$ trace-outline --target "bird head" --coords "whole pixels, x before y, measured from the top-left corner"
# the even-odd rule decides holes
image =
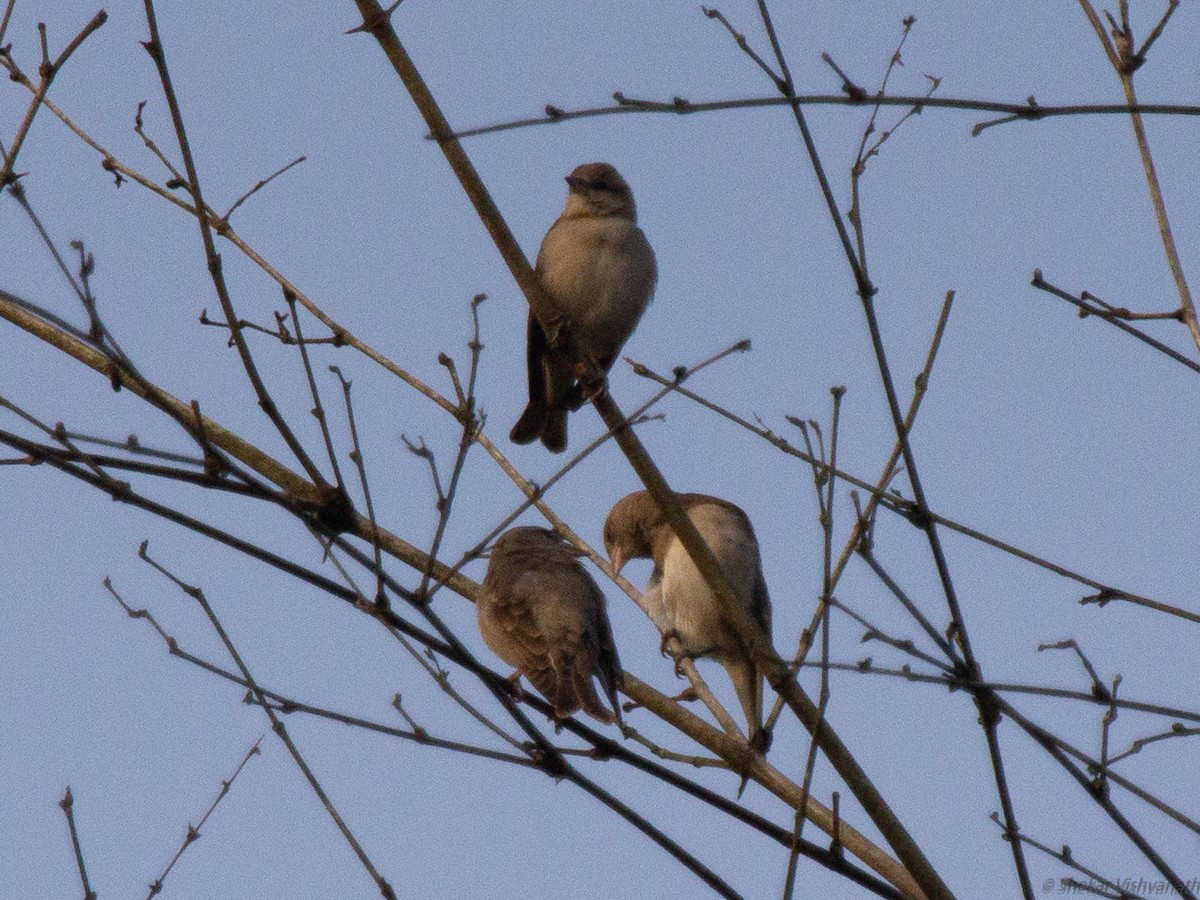
[[[610,510],[604,525],[604,540],[606,552],[615,571],[619,574],[625,563],[634,558],[649,558],[652,553],[650,535],[651,527],[657,516],[657,508],[646,491],[638,491],[624,497]]]
[[[569,215],[619,216],[636,222],[636,207],[629,185],[612,165],[600,162],[582,164],[575,168],[565,179],[569,187],[569,191],[565,213]]]
[[[550,554],[564,554],[575,557],[584,555],[583,551],[565,542],[552,530],[536,526],[517,526],[506,531],[490,546],[479,555],[485,558],[492,558],[509,554],[517,554],[532,553],[545,555]]]

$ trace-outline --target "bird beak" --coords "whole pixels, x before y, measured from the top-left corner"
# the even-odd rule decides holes
[[[619,575],[623,566],[627,560],[626,559],[619,549],[614,549],[610,555],[610,561],[615,573]]]
[[[586,182],[582,179],[573,175],[566,175],[565,179],[571,191],[583,191]]]

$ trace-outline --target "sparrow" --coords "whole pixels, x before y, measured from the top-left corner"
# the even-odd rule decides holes
[[[478,624],[486,645],[502,660],[517,669],[512,678],[515,685],[523,674],[554,708],[555,718],[565,718],[581,708],[600,722],[611,723],[621,720],[616,690],[621,680],[621,668],[601,590],[576,558],[582,553],[564,543],[551,530],[521,525],[504,532],[490,550],[488,568],[476,606]],[[592,678],[597,678],[613,710],[607,709],[594,688]]]
[[[770,742],[770,734],[762,729],[762,676],[726,614],[649,493],[643,490],[629,494],[613,506],[604,525],[604,546],[617,573],[630,558],[651,558],[655,567],[639,604],[663,636],[664,653],[669,638],[676,637],[686,658],[713,657],[726,669],[747,720],[750,745],[764,753]],[[746,513],[733,503],[703,494],[688,493],[676,495],[722,569],[737,599],[771,639],[771,604],[763,575],[758,543]]]
[[[528,404],[509,435],[516,444],[527,444],[539,439],[553,453],[567,448],[567,413],[578,409],[596,386],[574,383],[583,370],[577,365],[585,359],[605,374],[636,327],[653,294],[657,278],[655,254],[636,221],[636,206],[629,186],[613,166],[599,161],[578,166],[566,178],[568,193],[564,210],[548,231],[540,247],[535,269],[554,304],[568,317],[570,331],[580,358],[573,359],[562,349],[552,346],[539,320],[530,312],[527,325]]]

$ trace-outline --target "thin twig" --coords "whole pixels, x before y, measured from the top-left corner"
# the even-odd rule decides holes
[[[479,356],[482,346],[478,332],[477,299],[471,303],[475,332],[469,344],[472,350],[467,390],[463,392],[460,387],[460,411],[458,417],[462,429],[447,490],[443,493],[437,479],[437,472],[432,453],[425,451],[431,467],[437,496],[438,519],[433,538],[427,555],[431,561],[436,559],[449,523],[460,481],[470,448],[475,442],[475,436],[480,424],[475,417],[476,398],[473,393],[477,375]],[[433,576],[432,565],[423,572],[417,595],[425,597]]]
[[[1133,64],[1135,69],[1141,66],[1145,61],[1148,51],[1161,35],[1167,23],[1179,5],[1179,0],[1169,0],[1162,16],[1153,28],[1144,42],[1134,55]]]
[[[821,469],[813,466],[814,487],[818,503],[819,523],[822,534],[822,587],[814,620],[820,619],[818,626],[821,635],[820,680],[817,709],[818,718],[807,749],[801,785],[803,797],[809,795],[815,770],[817,752],[822,731],[826,726],[826,716],[830,695],[829,680],[830,620],[829,611],[833,601],[832,549],[834,520],[833,514],[836,479],[824,476]],[[833,403],[828,468],[836,470],[836,454],[839,430],[841,401],[845,391],[844,387],[831,388]],[[802,836],[803,820],[797,824],[796,840]],[[821,433],[818,425],[815,421],[810,424],[820,438]],[[822,462],[826,462],[823,441],[820,445]],[[802,430],[805,440],[809,441],[807,428]]]
[[[334,487],[348,505],[349,502],[329,427],[310,359],[297,310],[297,302],[295,296],[285,292],[285,298],[296,334],[298,348],[313,404],[311,414],[317,421],[334,477]],[[316,477],[315,481],[320,485],[322,480]]]
[[[1150,744],[1167,739],[1189,737],[1200,735],[1200,727],[1187,728],[1180,723],[1176,722],[1167,731],[1141,738],[1135,739],[1127,750],[1112,756],[1107,760],[1110,766],[1115,763],[1134,755]]]
[[[342,389],[344,406],[352,444],[351,461],[355,464],[364,498],[373,538],[371,541],[377,578],[375,597],[375,605],[382,606],[385,600],[382,578],[382,552],[378,538],[379,530],[366,471],[364,452],[357,428],[351,395],[352,381],[345,377],[339,367],[330,364],[329,369],[338,379]]]
[[[258,686],[222,624],[211,607],[201,588],[187,584],[148,555],[147,542],[142,542],[138,555],[198,603],[246,682],[271,722],[272,729],[281,740],[314,792],[364,868],[376,884],[385,900],[395,900],[396,896],[389,883],[378,871],[336,808],[293,741],[281,719],[266,701],[266,696]]]
[[[931,108],[1002,114],[1005,122],[1035,122],[1056,118],[1096,115],[1127,115],[1135,111],[1145,115],[1200,116],[1200,106],[1180,104],[1140,104],[1134,107],[1124,104],[1074,104],[1051,106],[1032,106],[1027,103],[998,102],[973,99],[910,95],[850,97],[845,94],[797,94],[792,97],[769,96],[701,102],[672,100],[668,101],[632,100],[619,93],[614,95],[614,104],[570,110],[551,104],[547,104],[548,114],[448,132],[443,138],[463,139],[512,130],[611,115],[638,114],[690,115],[695,113],[757,109],[780,106],[862,106],[867,103],[920,110]],[[427,139],[436,140],[431,133]]]
[[[55,77],[69,58],[87,38],[107,21],[107,12],[101,9],[74,37],[54,61],[49,59],[46,43],[46,31],[44,23],[39,23],[39,31],[42,47],[42,62],[39,68],[40,79],[36,89],[14,63],[9,52],[0,53],[0,64],[7,68],[11,76],[33,90],[33,96],[3,158],[3,164],[0,168],[0,192],[18,177],[14,169],[17,157],[30,130],[34,119]],[[11,4],[6,10],[0,30],[1,37],[12,10]]]
[[[210,276],[243,367],[264,412],[312,482],[317,485],[324,485],[323,477],[279,411],[262,378],[245,339],[235,325],[238,320],[214,242],[212,226],[208,214],[196,216]],[[169,107],[177,141],[183,160],[187,177],[187,188],[192,197],[195,209],[208,211],[201,190],[197,169],[178,100],[166,61],[165,51],[159,34],[153,0],[144,0],[145,15],[149,31],[149,39],[143,44],[156,67],[165,98]]]
[[[1092,685],[1092,693],[1099,701],[1108,702],[1111,698],[1110,692],[1103,684],[1096,670],[1082,649],[1073,638],[1048,644],[1039,644],[1036,648],[1039,653],[1048,650],[1073,650],[1091,679]]]
[[[6,32],[13,11],[15,7],[16,0],[7,0],[4,10],[3,16],[0,16],[0,46],[3,46],[3,39]]]
[[[865,261],[857,255],[841,216],[812,133],[801,106],[793,103],[791,109],[812,169],[817,178],[827,210],[850,268],[864,314],[886,401],[901,450],[917,513],[924,517],[929,507],[905,427],[874,304],[875,288],[865,267]],[[945,554],[935,524],[926,518],[922,525],[962,655],[963,666],[972,677],[980,677],[980,668],[971,646],[969,635]],[[997,792],[1006,822],[1010,828],[1016,829],[1016,819],[998,740],[994,700],[987,692],[981,692],[976,699],[987,742]],[[909,837],[908,842],[892,846],[921,883],[927,894],[946,898],[951,892]],[[1033,900],[1032,885],[1020,846],[1016,841],[1012,846],[1015,868],[1026,900]],[[773,26],[765,0],[758,0],[765,27],[773,33]],[[791,99],[794,89],[789,75],[782,93]],[[782,71],[787,72],[782,50],[776,43],[776,52]]]
[[[231,789],[232,785],[251,758],[260,753],[261,736],[246,753],[230,777],[222,781],[220,791],[195,826],[188,824],[184,840],[163,871],[151,884],[146,900],[150,900],[162,891],[162,883],[186,850],[199,836],[206,822],[218,805]]]
[[[1002,830],[1002,835],[1005,840],[1019,840],[1085,876],[1089,879],[1088,884],[1081,884],[1070,878],[1060,878],[1057,885],[1061,888],[1074,888],[1099,894],[1095,886],[1101,886],[1112,891],[1114,900],[1139,900],[1139,896],[1131,893],[1081,864],[1074,856],[1069,846],[1063,845],[1060,850],[1056,850],[1021,833],[1011,834],[1004,831],[1004,827],[995,814],[990,817]],[[1053,882],[1046,881],[1047,893],[1052,888]]]
[[[751,48],[744,34],[735,29],[723,13],[717,9],[701,6],[702,13],[707,17],[719,21],[725,28],[738,46],[768,77],[777,82],[781,81],[781,76],[775,72],[765,60]]]
[[[84,900],[96,900],[97,895],[90,885],[73,812],[73,796],[68,785],[59,806],[64,812],[67,822],[70,836],[79,874],[84,892]]]
[[[636,729],[626,724],[623,736],[641,745],[651,752],[657,758],[680,763],[695,768],[718,768],[726,770],[730,769],[729,763],[722,759],[703,757],[669,750],[655,743],[643,735]],[[626,708],[626,713],[631,710]]]
[[[1142,331],[1121,321],[1124,317],[1115,316],[1103,309],[1099,309],[1087,301],[1086,297],[1094,297],[1089,295],[1077,297],[1046,282],[1040,269],[1034,269],[1031,286],[1067,301],[1079,309],[1081,317],[1092,315],[1131,335],[1195,372],[1200,372],[1200,364],[1192,360]]]
[[[301,155],[264,179],[260,180],[248,191],[236,200],[220,220],[227,223],[236,209],[257,192],[268,185],[272,181],[288,171],[295,166],[306,161],[307,156]]]
[[[1165,201],[1154,164],[1142,114],[1137,108],[1137,98],[1133,80],[1134,73],[1145,61],[1145,55],[1150,46],[1161,34],[1174,10],[1175,2],[1171,2],[1140,51],[1135,50],[1127,3],[1123,1],[1120,8],[1122,20],[1119,26],[1109,17],[1112,27],[1111,39],[1103,33],[1103,29],[1089,0],[1080,0],[1082,8],[1096,31],[1108,58],[1119,78],[1126,101],[1130,108],[1129,115],[1166,259],[1179,296],[1181,317],[1198,349],[1200,349],[1200,321],[1182,265],[1168,216]]]

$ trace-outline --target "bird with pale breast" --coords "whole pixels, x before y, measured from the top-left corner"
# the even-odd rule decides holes
[[[588,364],[605,374],[636,327],[654,292],[657,274],[655,254],[637,222],[636,206],[628,184],[612,165],[596,161],[578,166],[566,177],[568,192],[565,208],[544,237],[536,262],[536,272],[557,309],[566,315],[577,355],[574,359],[561,347],[553,346],[540,322],[531,310],[527,325],[527,367],[529,402],[509,435],[516,444],[527,444],[539,439],[553,453],[567,448],[567,414],[578,408],[597,385],[575,383]]]
[[[486,645],[505,662],[515,667],[514,684],[523,674],[554,708],[555,718],[565,718],[581,708],[600,722],[611,723],[621,720],[616,690],[621,681],[621,668],[601,590],[579,562],[581,553],[547,529],[520,525],[503,533],[490,550],[489,564],[476,605],[478,624]],[[612,708],[610,712],[597,693],[592,678],[597,678]]]
[[[652,558],[655,567],[639,604],[663,636],[664,651],[671,637],[678,640],[683,655],[690,658],[711,656],[723,666],[730,678],[747,721],[750,744],[763,752],[770,744],[770,735],[762,727],[763,676],[721,605],[649,493],[643,490],[629,494],[612,507],[604,526],[604,546],[617,573],[632,558]],[[731,502],[703,494],[687,493],[676,496],[716,559],[739,603],[771,639],[771,604],[763,575],[759,546],[751,524],[743,510]]]

